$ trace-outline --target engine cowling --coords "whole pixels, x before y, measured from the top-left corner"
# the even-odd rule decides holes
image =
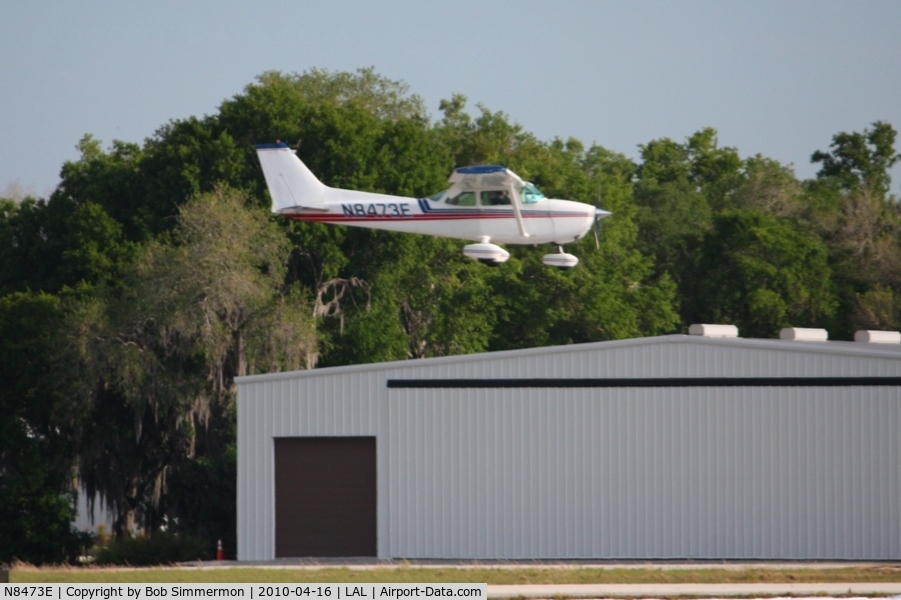
[[[483,242],[481,243],[471,244],[464,246],[463,251],[464,255],[470,258],[491,266],[496,266],[508,260],[511,255],[502,248],[494,244]]]
[[[574,267],[579,264],[579,259],[572,254],[560,252],[558,253],[545,255],[542,259],[542,263],[545,265],[555,267],[562,269],[569,269]]]

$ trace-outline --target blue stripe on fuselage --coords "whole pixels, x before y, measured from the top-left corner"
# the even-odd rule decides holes
[[[419,198],[418,201],[423,214],[429,215],[453,215],[463,218],[478,218],[481,216],[489,216],[493,215],[514,216],[512,208],[482,208],[478,207],[454,208],[436,208],[427,199]],[[520,212],[523,218],[529,218],[544,217],[548,218],[571,217],[580,217],[589,216],[584,213],[572,211],[560,211],[532,210],[521,209]]]

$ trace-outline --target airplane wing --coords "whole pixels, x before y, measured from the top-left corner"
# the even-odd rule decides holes
[[[513,172],[505,167],[497,165],[478,165],[458,168],[450,175],[449,182],[463,188],[481,189],[487,187],[505,187],[512,184],[519,188],[524,186],[523,180]]]

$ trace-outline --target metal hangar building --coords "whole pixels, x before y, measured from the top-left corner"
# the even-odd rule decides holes
[[[678,335],[241,377],[238,382],[238,559],[243,560],[329,556],[428,559],[629,559],[901,560],[901,344],[750,339],[706,336]]]

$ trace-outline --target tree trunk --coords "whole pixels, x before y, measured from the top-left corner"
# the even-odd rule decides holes
[[[136,508],[131,506],[127,510],[118,514],[116,519],[113,524],[113,529],[116,539],[118,540],[130,538],[134,536],[135,528]]]
[[[235,376],[239,377],[247,375],[248,367],[248,363],[246,349],[246,341],[240,329],[237,329],[234,334],[235,370]]]

